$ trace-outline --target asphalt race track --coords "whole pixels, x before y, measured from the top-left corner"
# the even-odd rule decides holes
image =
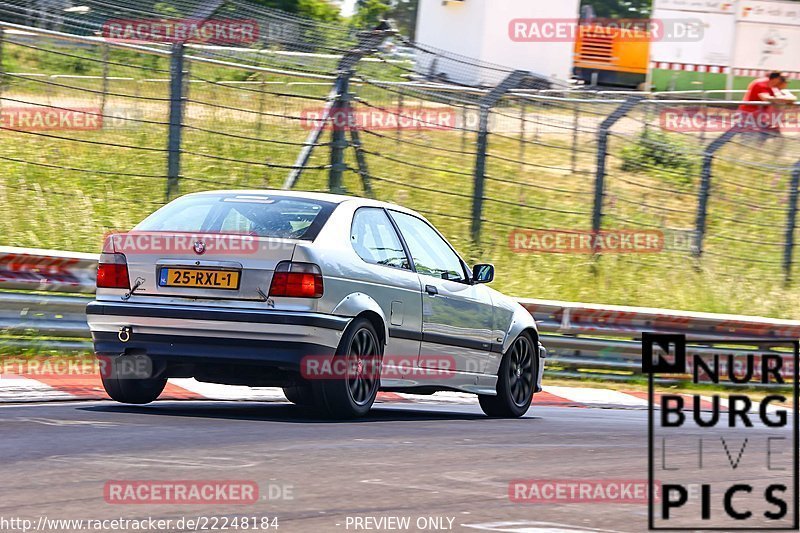
[[[509,421],[484,418],[477,406],[377,405],[369,418],[354,422],[333,422],[317,419],[312,413],[285,403],[164,402],[142,407],[123,406],[109,402],[72,402],[0,406],[2,474],[0,513],[2,517],[65,519],[163,518],[257,516],[278,517],[279,531],[388,531],[372,522],[356,522],[356,517],[410,517],[413,532],[417,520],[432,518],[427,530],[488,531],[595,531],[636,532],[646,530],[647,505],[582,503],[556,504],[515,503],[508,498],[511,479],[647,479],[647,411],[546,407],[533,408],[525,419]],[[260,501],[250,505],[112,504],[104,499],[104,487],[109,480],[251,480],[260,486]],[[193,531],[200,528],[174,528],[169,531]]]

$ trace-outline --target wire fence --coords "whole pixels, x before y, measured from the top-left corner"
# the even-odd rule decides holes
[[[779,136],[710,127],[670,127],[669,113],[696,115],[736,110],[738,94],[651,94],[574,89],[542,76],[481,62],[408,41],[386,25],[367,30],[310,21],[245,2],[128,2],[117,0],[82,2],[82,13],[54,2],[38,7],[22,0],[0,2],[0,104],[3,142],[0,146],[0,202],[10,210],[0,221],[4,244],[95,251],[104,232],[129,228],[175,195],[207,189],[299,188],[371,196],[416,208],[439,226],[470,259],[490,259],[507,266],[526,288],[545,253],[553,273],[578,268],[610,268],[619,276],[642,280],[641,271],[664,273],[685,269],[753,280],[790,280],[796,256],[800,139],[794,131]],[[229,29],[200,40],[146,38],[126,31],[163,20],[214,23]],[[389,40],[413,50],[412,56],[399,56],[383,46]],[[252,30],[249,35],[231,37],[233,26]]]

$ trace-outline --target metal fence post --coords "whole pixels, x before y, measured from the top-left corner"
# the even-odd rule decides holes
[[[398,117],[398,125],[396,129],[396,138],[398,142],[398,146],[402,137],[402,132],[401,119],[404,113],[404,95],[401,89],[398,93],[398,111],[397,109]]]
[[[347,75],[348,82],[355,67],[362,57],[373,54],[386,38],[396,33],[388,22],[383,21],[374,29],[360,34],[357,46],[344,54],[337,67],[338,76],[333,88],[329,94],[321,116],[315,127],[309,134],[304,145],[283,185],[284,190],[292,188],[301,175],[307,165],[327,123],[331,116],[331,112],[343,94],[340,85],[343,75]],[[336,152],[336,147],[332,145],[332,150]],[[331,175],[331,181],[337,178]],[[333,151],[331,157],[332,163],[334,156]]]
[[[573,124],[572,139],[571,162],[571,171],[575,173],[577,166],[577,156],[579,137],[579,104],[575,101],[573,109]]]
[[[3,85],[5,81],[5,72],[3,62],[4,37],[4,29],[0,26],[0,92],[2,91]]]
[[[5,87],[6,77],[3,63],[4,57],[3,51],[4,47],[4,29],[0,26],[0,108],[2,108],[2,95],[4,91]]]
[[[344,153],[348,145],[346,134],[350,117],[349,106],[349,85],[353,70],[340,73],[337,85],[339,95],[333,107],[329,181],[329,191],[335,193],[344,192],[343,185],[343,174],[346,167],[344,160]],[[344,123],[339,122],[340,117],[344,117]]]
[[[262,74],[261,79],[259,98],[258,105],[257,130],[257,137],[260,139],[262,136],[262,127],[264,115],[265,101],[265,81]],[[288,113],[284,113],[285,115]]]
[[[603,208],[603,203],[605,191],[606,164],[608,152],[608,141],[611,129],[618,121],[629,113],[644,97],[638,95],[630,97],[616,108],[601,124],[598,132],[597,143],[596,177],[595,181],[594,202],[592,221],[592,233],[598,234],[602,226]]]
[[[101,117],[105,115],[105,110],[109,88],[109,54],[110,52],[108,44],[104,44],[102,47],[102,60],[103,64],[102,71],[102,90],[100,111]]]
[[[468,122],[469,122],[467,109],[466,105],[462,105],[461,108],[462,121],[461,142],[461,151],[466,153],[467,142]]]
[[[488,149],[488,119],[491,108],[481,103],[480,110],[477,145],[477,156],[475,168],[475,177],[473,194],[472,217],[472,225],[471,230],[473,242],[478,243],[480,239],[482,207],[484,196],[484,188],[486,165],[486,157]]]
[[[358,166],[358,170],[363,186],[365,195],[371,198],[375,196],[372,188],[368,166],[364,152],[362,148],[362,143],[358,127],[351,127],[350,130],[352,144],[354,148]],[[348,102],[348,124],[350,124],[352,108]]]
[[[796,222],[798,206],[798,189],[800,186],[800,160],[795,165],[791,175],[789,197],[788,215],[785,238],[784,259],[784,265],[785,281],[790,284],[791,280],[793,261],[794,237],[796,226]]]
[[[708,206],[709,201],[714,157],[717,151],[730,141],[738,132],[734,130],[729,130],[710,143],[704,152],[703,157],[700,188],[698,195],[698,208],[696,217],[695,240],[693,254],[696,257],[701,257],[703,250],[703,243],[705,235]]]
[[[488,148],[489,124],[489,117],[492,110],[506,93],[523,85],[525,81],[532,78],[536,79],[535,75],[527,71],[518,70],[513,72],[479,100],[480,117],[479,122],[476,160],[474,177],[471,234],[474,243],[479,244],[482,221],[482,211],[484,196],[484,185],[486,174],[486,160]]]
[[[526,125],[527,117],[527,110],[526,101],[523,96],[520,100],[520,110],[521,130],[519,152],[520,167],[523,171],[525,167],[524,162],[527,141],[526,136],[527,131]]]
[[[178,194],[181,162],[182,129],[188,85],[188,73],[185,67],[184,52],[185,54],[184,41],[173,43],[171,48],[170,61],[170,92],[169,115],[167,176],[166,199],[168,201]],[[209,20],[223,4],[225,0],[212,0],[201,4],[191,16],[191,20],[204,21]]]
[[[184,105],[184,79],[185,75],[184,66],[184,43],[175,43],[172,47],[170,61],[170,97],[168,143],[168,154],[166,200],[168,201],[178,194],[180,171],[182,128]]]

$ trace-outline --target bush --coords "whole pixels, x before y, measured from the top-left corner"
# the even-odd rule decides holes
[[[695,172],[699,158],[693,156],[691,149],[684,143],[674,139],[662,132],[646,130],[632,143],[623,148],[621,170],[632,172],[644,172],[680,185],[689,185]]]

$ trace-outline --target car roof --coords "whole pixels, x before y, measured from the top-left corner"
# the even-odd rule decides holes
[[[322,201],[337,204],[341,204],[347,202],[357,202],[359,205],[385,207],[394,209],[405,212],[414,213],[414,211],[392,203],[374,200],[360,197],[336,194],[305,191],[301,191],[254,189],[256,190],[216,190],[206,191],[188,194],[186,196],[229,194],[248,196],[277,196]]]

